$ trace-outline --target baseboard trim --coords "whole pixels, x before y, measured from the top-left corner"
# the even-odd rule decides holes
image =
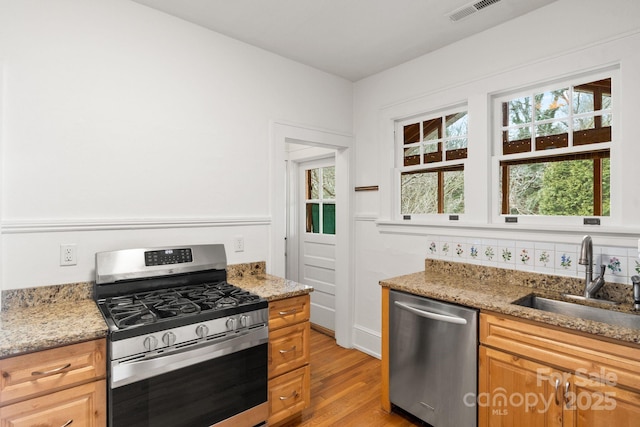
[[[310,323],[311,329],[312,329],[318,332],[331,337],[335,339],[335,331],[332,330],[319,325],[314,323]]]
[[[381,359],[381,334],[378,332],[362,326],[355,325],[353,332],[353,347],[369,355],[378,359]]]

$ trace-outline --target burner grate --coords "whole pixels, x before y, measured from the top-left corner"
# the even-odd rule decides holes
[[[107,298],[105,302],[105,307],[116,325],[120,329],[153,323],[165,319],[194,315],[203,312],[226,309],[252,303],[258,301],[260,297],[226,282],[216,282],[173,288],[162,289],[130,295]]]

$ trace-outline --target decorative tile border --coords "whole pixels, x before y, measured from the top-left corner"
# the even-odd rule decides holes
[[[429,236],[426,253],[427,258],[459,262],[478,265],[496,267],[527,272],[532,272],[584,279],[585,275],[585,266],[577,264],[580,250],[580,243],[573,245],[548,242],[536,242],[509,240],[480,239],[455,236]],[[593,272],[594,278],[600,274],[600,266],[605,264],[605,282],[626,285],[631,285],[631,276],[640,274],[640,261],[637,248],[630,248],[594,246],[593,250],[594,258]]]

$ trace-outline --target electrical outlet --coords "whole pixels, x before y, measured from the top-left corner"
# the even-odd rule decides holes
[[[234,248],[235,252],[243,252],[244,250],[244,240],[243,236],[236,236],[234,239]]]
[[[76,244],[60,244],[60,265],[62,266],[77,265],[77,248]]]

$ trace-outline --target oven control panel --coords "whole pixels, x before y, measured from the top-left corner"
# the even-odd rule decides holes
[[[190,248],[184,248],[180,249],[167,249],[148,251],[144,252],[146,266],[152,266],[187,263],[193,261],[192,252]]]

